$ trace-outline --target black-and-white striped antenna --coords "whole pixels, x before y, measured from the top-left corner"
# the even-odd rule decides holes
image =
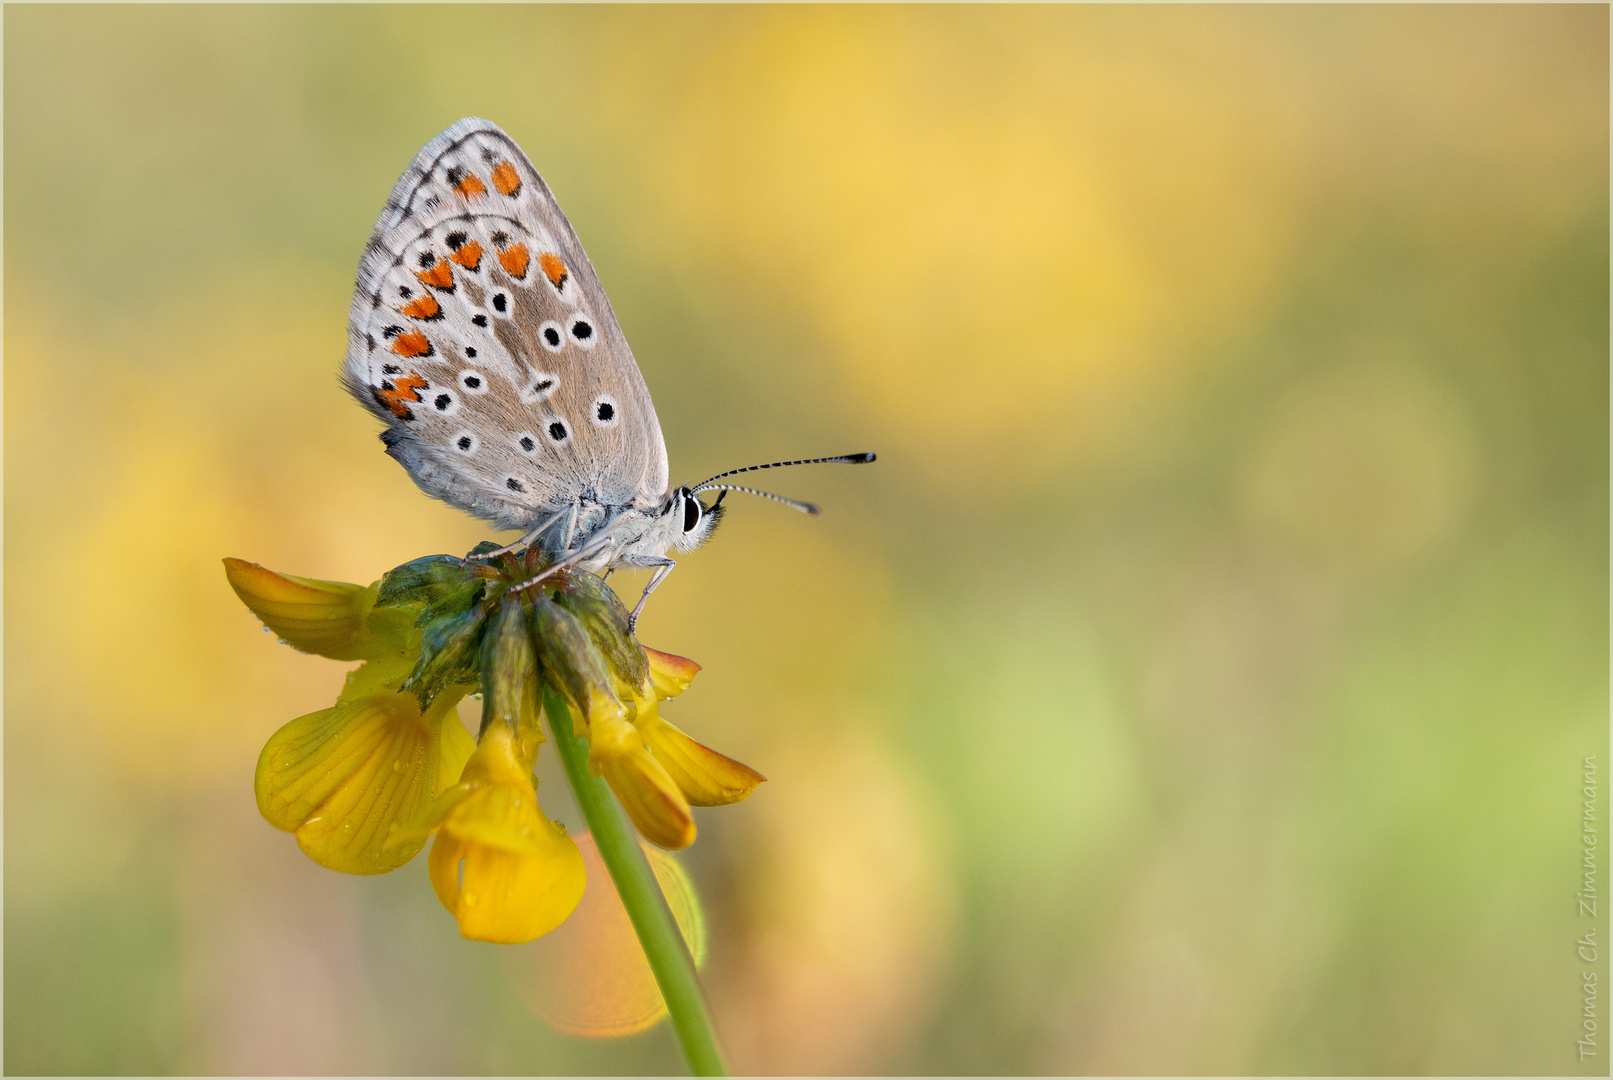
[[[822,510],[814,504],[743,486],[720,484],[715,482],[727,477],[751,471],[810,464],[827,463],[863,464],[875,461],[877,456],[871,452],[860,453],[810,459],[802,459],[749,466],[720,473],[690,489],[690,495],[696,495],[705,490],[732,491],[748,493],[779,502],[805,513],[817,516]]]

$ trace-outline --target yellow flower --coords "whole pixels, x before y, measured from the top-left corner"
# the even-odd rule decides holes
[[[627,718],[607,715],[596,718],[588,726],[590,747],[589,770],[606,781],[641,834],[657,845],[675,850],[689,846],[697,836],[690,806],[715,806],[738,802],[749,795],[766,778],[750,768],[700,744],[659,715],[658,700],[672,697],[686,689],[700,667],[691,660],[645,648],[648,671],[636,692],[631,695]]]
[[[562,828],[539,812],[530,764],[518,752],[514,732],[507,724],[489,726],[464,770],[462,781],[439,799],[421,828],[437,833],[428,861],[429,876],[440,901],[456,918],[464,937],[496,943],[513,944],[534,940],[560,924],[578,904],[585,886],[585,871],[581,854]]]
[[[607,717],[590,724],[589,771],[604,779],[621,803],[629,818],[645,838],[662,847],[677,850],[689,846],[696,837],[696,828],[687,799],[677,783],[645,745],[635,725],[620,717]]]
[[[531,551],[483,560],[431,555],[396,568],[370,587],[287,576],[236,559],[224,560],[231,586],[267,627],[298,649],[341,660],[361,660],[333,707],[295,719],[275,733],[260,756],[255,783],[259,810],[272,825],[294,833],[304,851],[325,867],[370,875],[402,866],[436,834],[428,862],[432,885],[467,937],[502,943],[529,941],[562,922],[582,894],[584,869],[576,845],[538,807],[531,771],[543,736],[539,715],[548,689],[565,701],[571,717],[550,717],[589,741],[588,770],[605,780],[643,837],[664,848],[686,848],[697,836],[690,806],[714,806],[743,800],[765,778],[694,740],[660,716],[659,703],[686,691],[700,665],[638,644],[619,598],[594,575],[564,569],[544,577],[540,552]],[[485,694],[481,736],[473,741],[454,711],[459,699],[479,686]]]
[[[299,649],[341,659],[369,660],[350,675],[336,705],[289,722],[271,737],[260,756],[254,782],[259,810],[270,824],[294,834],[305,853],[327,868],[355,874],[382,874],[408,862],[424,844],[388,844],[399,824],[419,816],[435,795],[454,783],[475,745],[454,710],[462,693],[440,695],[423,712],[415,695],[398,692],[418,654],[420,635],[407,611],[374,608],[378,588],[289,577],[240,560],[227,559],[225,572],[239,596],[269,628]]]
[[[298,650],[340,660],[392,660],[413,662],[411,650],[418,652],[419,633],[413,629],[413,613],[397,608],[375,608],[379,582],[368,587],[283,575],[243,560],[228,558],[223,560],[230,586],[267,628]]]
[[[255,784],[259,810],[273,826],[294,833],[301,848],[319,864],[352,874],[382,874],[408,862],[424,844],[387,846],[399,823],[416,817],[435,794],[452,783],[475,746],[446,696],[423,715],[413,694],[397,692],[395,686],[343,699],[334,707],[293,720],[273,735],[260,755]]]
[[[660,716],[656,702],[652,699],[640,706],[635,719],[635,725],[644,744],[675,783],[689,803],[696,806],[714,806],[731,804],[745,799],[766,778],[754,770],[699,743]]]

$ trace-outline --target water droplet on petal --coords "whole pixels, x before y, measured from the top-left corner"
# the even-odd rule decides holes
[[[392,767],[395,773],[401,774],[407,771],[407,763],[399,759],[399,761],[395,761]]]
[[[272,629],[265,624],[262,628],[262,632],[266,634],[272,633]]]

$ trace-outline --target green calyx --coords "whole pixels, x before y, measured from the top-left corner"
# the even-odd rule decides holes
[[[423,709],[449,689],[479,686],[485,695],[482,731],[496,721],[507,722],[525,741],[541,730],[537,720],[544,684],[551,685],[585,718],[603,705],[619,710],[616,688],[640,686],[649,673],[646,655],[628,628],[627,610],[600,578],[582,571],[563,569],[537,584],[518,589],[546,567],[535,550],[483,560],[474,557],[497,549],[486,541],[462,559],[444,555],[423,557],[384,574],[374,606],[412,612],[421,634],[421,654],[401,688],[416,695]]]
[[[504,723],[517,733],[521,751],[525,754],[529,741],[534,754],[537,743],[543,739],[539,717],[542,701],[543,685],[533,646],[527,601],[519,594],[506,594],[498,612],[490,618],[482,640],[480,663],[484,696],[481,726],[478,738],[494,723]]]
[[[553,591],[553,600],[581,624],[612,670],[632,687],[639,687],[648,675],[648,665],[645,654],[629,629],[629,613],[616,594],[593,574],[566,576]]]

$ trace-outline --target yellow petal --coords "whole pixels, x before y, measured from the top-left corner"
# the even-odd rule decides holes
[[[397,692],[413,667],[413,658],[403,659],[384,659],[366,662],[348,673],[343,688],[338,697],[338,703],[361,700],[382,692]],[[458,700],[459,695],[455,695],[454,700]]]
[[[454,708],[445,716],[442,727],[439,769],[434,794],[440,795],[459,782],[466,764],[476,749],[476,741],[465,728]]]
[[[464,937],[496,943],[516,944],[530,941],[559,925],[574,910],[583,893],[586,875],[582,858],[571,839],[555,829],[552,842],[542,855],[511,852],[463,840],[445,829],[436,836],[428,862],[429,874],[440,901],[456,917]]]
[[[422,716],[413,695],[383,691],[293,720],[273,735],[260,756],[255,781],[259,810],[272,825],[296,834],[300,847],[314,860],[331,869],[358,874],[384,873],[404,864],[418,852],[424,840],[388,846],[387,840],[400,823],[417,815],[430,797],[439,772],[441,722],[451,708],[434,708],[431,717]]]
[[[700,665],[689,659],[645,647],[644,651],[648,659],[651,679],[658,699],[665,700],[678,695],[688,688],[696,674],[701,670]]]
[[[538,815],[535,792],[529,769],[515,756],[517,748],[506,724],[490,728],[479,745],[471,738],[455,714],[444,723],[435,797],[420,804],[417,812],[401,821],[385,845],[391,847],[413,840],[422,840],[440,828],[464,804],[468,832],[479,829],[488,836],[500,828],[510,829],[514,837],[508,845],[519,850],[529,846],[521,830],[531,833],[537,825],[527,818],[506,822],[508,815],[523,808],[518,805],[524,792],[527,814],[534,820]],[[504,796],[489,794],[496,790],[507,790]]]
[[[372,659],[373,646],[366,622],[379,588],[282,575],[253,563],[227,557],[224,562],[228,579],[238,596],[270,630],[297,649],[340,660]]]
[[[690,804],[697,806],[727,805],[743,800],[766,778],[747,766],[712,750],[693,739],[657,714],[652,714],[639,729],[646,745],[683,792]]]
[[[696,837],[696,828],[687,800],[678,785],[661,765],[645,748],[637,731],[623,720],[610,725],[594,724],[589,767],[606,781],[621,803],[629,818],[645,838],[662,847],[677,850],[691,845]]]
[[[466,764],[462,778],[465,782],[482,781],[495,784],[532,786],[531,768],[520,757],[520,747],[514,734],[507,724],[496,724],[486,730]]]
[[[383,843],[384,849],[391,849],[412,843],[416,852],[424,841],[439,829],[451,810],[462,800],[483,785],[472,783],[461,783],[450,787],[433,799],[423,801],[414,813],[402,815],[396,825],[389,830],[389,836]]]
[[[457,913],[460,889],[460,864],[464,854],[464,844],[448,834],[439,833],[433,842],[428,858],[428,875],[438,899],[450,913]]]
[[[479,846],[539,856],[551,850],[555,838],[565,836],[558,827],[539,812],[535,792],[530,782],[521,786],[507,785],[479,785],[450,809],[440,827],[465,841]]]

